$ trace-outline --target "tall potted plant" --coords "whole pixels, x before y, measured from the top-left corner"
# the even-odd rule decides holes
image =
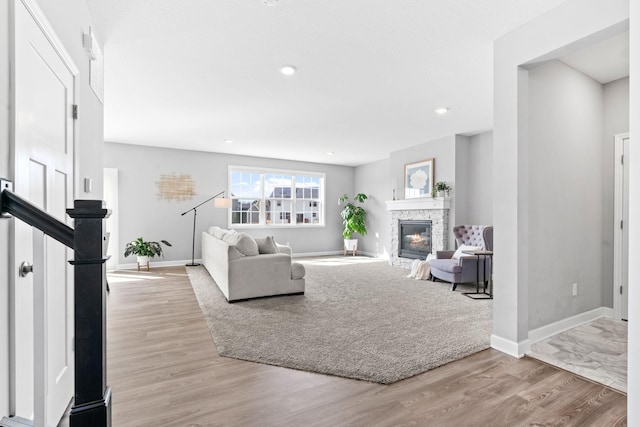
[[[140,270],[140,266],[146,266],[149,271],[149,261],[156,256],[163,256],[163,251],[161,243],[167,246],[172,246],[167,240],[161,240],[160,242],[150,241],[145,241],[141,236],[135,240],[126,244],[124,254],[125,258],[131,255],[137,255],[137,262],[138,270]]]
[[[369,197],[360,192],[354,196],[353,201],[346,193],[338,199],[338,205],[344,205],[341,214],[344,228],[342,233],[344,240],[344,253],[351,250],[355,256],[357,249],[357,239],[352,239],[352,235],[354,232],[363,236],[367,234],[366,223],[366,218],[367,212],[361,204]]]

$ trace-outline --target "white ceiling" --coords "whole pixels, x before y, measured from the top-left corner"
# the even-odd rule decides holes
[[[602,84],[605,84],[615,80],[629,76],[629,67],[630,63],[629,50],[629,33],[628,31],[561,58],[561,61],[579,70]]]
[[[357,166],[387,157],[390,152],[456,133],[472,134],[493,128],[492,86],[493,40],[563,2],[557,0],[261,0],[88,0],[95,24],[95,34],[104,44],[105,70],[105,140],[117,142]],[[278,71],[283,64],[295,65],[299,72],[288,78]],[[439,117],[433,109],[443,106],[451,108],[447,114]]]

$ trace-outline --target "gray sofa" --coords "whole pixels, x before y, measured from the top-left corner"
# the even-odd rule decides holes
[[[429,262],[431,269],[431,275],[434,280],[439,279],[451,283],[451,291],[456,290],[457,284],[464,283],[488,282],[490,276],[492,272],[492,266],[490,257],[480,257],[480,264],[478,267],[478,259],[474,256],[463,256],[457,259],[453,259],[454,251],[436,251],[436,259]],[[453,232],[456,239],[456,247],[463,245],[479,247],[485,250],[493,250],[493,226],[471,225],[458,225],[453,228]],[[482,264],[484,260],[484,269]]]
[[[254,298],[280,295],[303,294],[305,289],[304,268],[300,263],[292,263],[291,247],[276,244],[272,237],[254,238],[245,233],[238,233],[216,227],[212,227],[202,233],[202,262],[228,301],[233,302]]]

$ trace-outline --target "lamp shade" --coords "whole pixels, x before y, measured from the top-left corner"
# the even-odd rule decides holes
[[[214,206],[217,208],[231,208],[232,204],[232,203],[231,199],[222,197],[224,198],[215,198],[214,201]]]

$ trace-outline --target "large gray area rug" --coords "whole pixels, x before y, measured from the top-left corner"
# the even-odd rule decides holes
[[[447,284],[406,278],[408,270],[391,266],[386,262],[363,257],[326,257],[295,260],[304,263],[306,270],[306,295],[265,298],[229,304],[204,267],[187,267],[188,275],[220,355],[250,361],[386,384],[415,375],[488,348],[492,326],[491,301],[466,299],[459,291],[451,292]],[[464,291],[472,289],[458,286]]]

